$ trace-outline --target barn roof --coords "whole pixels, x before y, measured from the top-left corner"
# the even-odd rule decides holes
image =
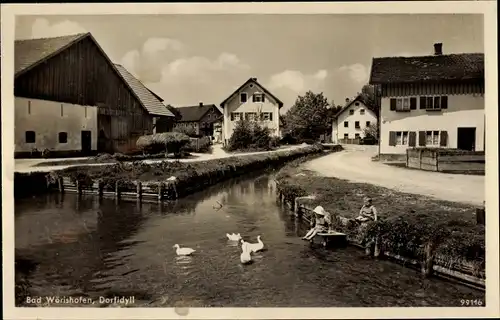
[[[456,54],[406,57],[393,57],[373,58],[370,79],[370,84],[406,83],[428,81],[448,81],[484,79],[484,54],[480,53],[464,53]]]
[[[147,112],[152,115],[174,117],[175,115],[163,104],[161,100],[126,70],[123,66],[119,65],[113,64],[105,53],[90,33],[81,33],[72,35],[48,38],[20,40],[15,40],[15,77],[22,75],[43,62],[55,56],[84,38],[89,37],[96,45],[110,64],[112,69],[116,71],[118,76],[123,80],[127,87],[137,99]]]

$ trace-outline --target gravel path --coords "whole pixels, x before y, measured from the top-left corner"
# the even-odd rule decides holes
[[[450,174],[414,170],[386,165],[380,162],[371,162],[371,157],[377,153],[377,146],[344,146],[345,150],[341,152],[331,154],[311,161],[304,164],[306,168],[328,177],[335,177],[355,182],[368,183],[408,193],[430,196],[438,199],[477,205],[482,205],[485,198],[485,176]]]

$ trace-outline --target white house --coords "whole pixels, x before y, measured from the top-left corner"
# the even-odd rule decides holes
[[[260,84],[258,83],[256,78],[250,78],[227,98],[220,105],[223,111],[223,138],[226,143],[230,138],[237,122],[241,119],[246,119],[251,121],[260,120],[262,124],[266,126],[270,129],[273,136],[279,136],[280,132],[279,119],[279,111],[284,104],[275,96]],[[256,119],[259,114],[261,119]]]
[[[346,99],[346,103],[342,109],[340,109],[334,117],[332,125],[332,143],[348,143],[352,141],[356,143],[359,142],[359,139],[364,137],[364,129],[372,125],[377,124],[377,117],[371,106],[368,106],[362,97],[359,95],[352,100]]]
[[[381,158],[398,158],[405,155],[407,147],[429,147],[484,151],[485,134],[484,91],[484,53],[442,54],[442,43],[435,43],[434,48],[434,55],[407,57],[394,57],[374,58],[372,63],[370,84],[381,86],[381,98],[379,154]]]

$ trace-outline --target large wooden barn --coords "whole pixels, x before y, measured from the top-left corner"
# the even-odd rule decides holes
[[[90,33],[50,38],[22,40],[15,41],[15,76],[16,118],[16,153],[22,153],[31,148],[47,148],[51,151],[78,151],[121,152],[131,151],[135,146],[135,142],[138,136],[155,132],[155,122],[170,123],[175,122],[175,116],[162,102],[160,98],[146,87],[122,66],[113,64],[109,58]],[[67,111],[72,106],[85,108],[85,115],[81,112],[81,117],[89,118],[89,109],[96,110],[95,123],[96,130],[88,130],[83,127],[93,126],[92,121],[88,121],[80,128],[75,128],[76,112],[71,109],[72,125],[67,124],[68,112],[62,112],[65,107]],[[57,136],[62,127],[78,131],[73,133],[63,132],[68,136],[81,137],[72,140],[71,146],[50,137]],[[53,112],[46,111],[54,106],[42,109],[48,102],[60,104],[60,113],[55,121]],[[35,118],[29,116],[38,103],[40,107]],[[38,132],[31,131],[30,126],[37,127]],[[43,127],[45,119],[50,120],[47,125]],[[78,148],[82,150],[67,150]]]

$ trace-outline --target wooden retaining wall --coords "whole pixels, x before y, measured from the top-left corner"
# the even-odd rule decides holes
[[[450,266],[447,258],[434,254],[432,248],[424,247],[425,256],[423,261],[412,259],[386,251],[380,250],[378,238],[364,246],[361,244],[363,239],[360,237],[355,237],[348,235],[347,239],[349,244],[364,249],[368,255],[376,257],[383,256],[389,259],[397,262],[420,270],[423,275],[428,276],[434,275],[440,277],[461,282],[461,283],[481,290],[485,290],[485,271],[477,272],[472,265],[466,262],[457,262]],[[315,199],[313,196],[298,197],[293,201],[287,201],[283,193],[277,187],[278,191],[277,196],[280,202],[289,208],[296,217],[309,221],[313,214],[314,206],[301,202],[305,200]],[[341,222],[345,226],[349,219],[341,216],[335,216],[334,218]]]
[[[484,152],[460,151],[452,151],[445,149],[412,148],[407,150],[406,157],[406,167],[430,171],[456,173],[461,173],[465,172],[474,173],[484,173],[485,169],[485,156]]]

